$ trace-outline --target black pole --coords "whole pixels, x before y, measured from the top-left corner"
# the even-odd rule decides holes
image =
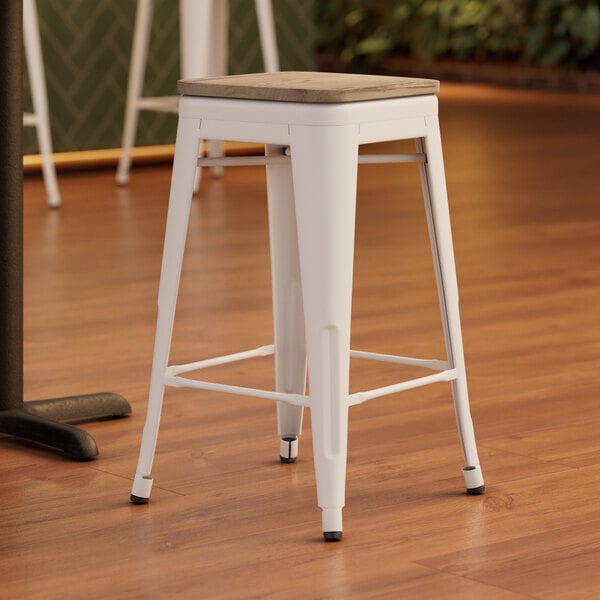
[[[3,128],[0,145],[0,165],[2,170],[0,177],[0,280],[2,288],[0,292],[0,371],[2,379],[0,394],[0,405],[4,408],[18,408],[22,402],[23,376],[22,368],[23,340],[22,223],[22,120],[23,105],[22,90],[22,12],[21,1],[6,2],[0,22],[0,91],[0,122]]]
[[[22,140],[23,115],[22,80],[23,75],[22,54],[22,0],[8,0],[2,3],[0,10],[0,434],[7,434],[55,448],[78,460],[90,460],[98,454],[96,443],[88,433],[59,421],[77,421],[124,416],[131,410],[126,400],[117,394],[105,393],[23,403],[23,283]]]

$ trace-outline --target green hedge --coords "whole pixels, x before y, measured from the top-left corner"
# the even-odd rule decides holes
[[[357,69],[368,69],[371,64],[389,55],[397,54],[410,55],[421,60],[431,60],[441,57],[464,59],[510,60],[546,66],[600,66],[600,2],[596,0],[329,0],[317,3],[317,21],[320,33],[319,48],[323,53],[339,57],[344,63]]]

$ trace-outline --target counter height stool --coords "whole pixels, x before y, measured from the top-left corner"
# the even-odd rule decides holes
[[[468,494],[481,494],[484,488],[469,408],[458,305],[458,296],[437,109],[437,80],[361,75],[299,72],[284,72],[180,81],[181,100],[158,302],[158,318],[147,417],[131,498],[134,503],[146,503],[150,497],[152,465],[165,386],[188,387],[268,398],[277,401],[281,457],[284,462],[294,462],[304,406],[311,408],[314,459],[319,506],[322,510],[322,529],[326,540],[339,540],[342,535],[342,509],[344,505],[349,407],[381,396],[441,381],[451,382],[460,439],[466,465],[462,471]],[[274,326],[274,345],[172,367],[168,363],[172,330],[196,166],[217,164],[266,164],[270,231]],[[447,355],[444,360],[429,360],[350,350],[350,332],[357,166],[358,162],[415,162],[419,163],[437,283]],[[271,391],[202,381],[183,376],[186,372],[272,353],[275,357],[276,391]],[[431,374],[379,388],[349,394],[349,365],[351,357],[425,367]],[[198,158],[198,144],[203,138],[265,143],[265,157]],[[405,139],[416,139],[416,154],[358,156],[359,144]],[[311,392],[305,392],[306,368]]]

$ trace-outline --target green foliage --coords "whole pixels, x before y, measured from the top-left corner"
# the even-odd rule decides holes
[[[328,53],[337,55],[344,62],[359,68],[364,67],[390,54],[409,54],[421,60],[429,60],[439,57],[516,60],[531,64],[550,65],[600,65],[600,0],[324,0],[316,3],[321,49]]]

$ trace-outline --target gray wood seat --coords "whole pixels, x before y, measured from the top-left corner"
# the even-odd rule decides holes
[[[181,95],[303,103],[342,103],[435,94],[439,91],[439,81],[430,79],[356,74],[348,74],[317,72],[278,72],[272,73],[247,74],[183,80],[178,82],[178,91]]]

